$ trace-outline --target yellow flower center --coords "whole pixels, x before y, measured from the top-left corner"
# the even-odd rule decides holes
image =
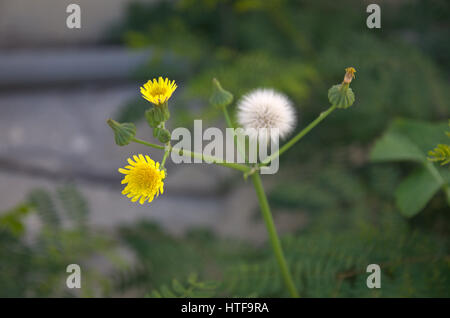
[[[164,185],[163,180],[165,177],[165,171],[160,169],[159,163],[155,163],[150,157],[140,154],[137,156],[133,156],[134,160],[128,159],[129,165],[124,168],[119,168],[119,172],[125,174],[125,176],[122,183],[127,185],[122,192],[122,194],[127,195],[133,203],[138,200],[142,205],[147,199],[150,203],[156,195],[157,196],[164,191],[163,186]]]

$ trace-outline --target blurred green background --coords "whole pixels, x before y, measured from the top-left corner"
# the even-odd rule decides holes
[[[404,153],[394,156],[409,143],[416,144],[423,153],[446,141],[445,133],[449,116],[449,24],[450,6],[448,1],[380,1],[382,29],[368,29],[366,8],[370,1],[218,0],[181,0],[130,4],[123,19],[115,23],[105,34],[105,44],[124,46],[134,50],[150,48],[149,58],[132,74],[134,79],[141,82],[160,75],[175,79],[179,87],[171,104],[172,126],[191,127],[194,119],[202,118],[211,126],[223,123],[220,112],[208,105],[212,77],[216,77],[237,99],[254,87],[272,87],[287,94],[294,102],[298,116],[297,132],[328,107],[327,88],[341,81],[346,67],[353,66],[357,71],[352,87],[357,100],[349,110],[335,112],[282,158],[278,175],[263,178],[276,219],[287,216],[301,225],[283,232],[283,244],[288,262],[301,295],[305,297],[450,297],[449,202],[444,188],[450,181],[449,167],[434,165],[445,182],[437,186],[431,181],[412,177],[427,161],[405,160]],[[207,227],[192,229],[182,236],[173,236],[158,224],[147,220],[120,226],[112,233],[99,231],[89,224],[90,205],[74,185],[64,185],[53,191],[38,189],[24,195],[24,201],[0,215],[0,297],[47,296],[181,296],[288,297],[267,242],[223,237]],[[65,289],[60,270],[72,261],[85,262],[85,284],[80,293]],[[130,99],[114,114],[116,120],[140,123],[148,104],[136,94],[136,99]],[[382,270],[382,289],[367,289],[365,266],[379,263]],[[27,228],[22,220],[31,213],[36,213],[44,225],[33,241],[27,240]],[[392,132],[403,137],[395,143],[378,144]],[[225,191],[244,181],[236,177],[223,185]],[[59,221],[62,214],[69,218],[71,225],[63,227]],[[100,266],[111,266],[107,275],[96,269]],[[133,255],[133,260],[119,252],[123,248]],[[252,216],[259,221],[260,215],[256,207]],[[103,257],[100,262],[94,262],[100,253]]]

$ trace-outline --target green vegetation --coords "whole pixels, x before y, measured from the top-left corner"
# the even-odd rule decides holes
[[[449,166],[430,161],[430,152],[439,144],[448,144],[446,120],[450,117],[448,81],[450,49],[448,21],[450,6],[448,1],[415,1],[383,4],[382,30],[368,30],[365,25],[365,2],[312,0],[180,0],[130,6],[126,18],[111,31],[110,41],[134,48],[150,47],[152,51],[148,63],[135,72],[136,78],[143,81],[162,75],[176,80],[180,88],[173,97],[175,108],[170,111],[176,125],[190,126],[194,118],[208,119],[213,125],[221,115],[221,109],[208,106],[212,78],[218,78],[223,86],[234,94],[234,102],[251,88],[269,86],[286,93],[295,103],[298,113],[297,133],[323,110],[329,84],[341,80],[345,67],[355,66],[357,79],[351,84],[357,100],[345,113],[334,112],[321,127],[283,157],[279,174],[273,178],[269,198],[275,218],[281,211],[306,219],[305,225],[282,238],[283,247],[295,283],[302,297],[450,297],[449,202]],[[143,222],[121,227],[115,236],[97,233],[87,225],[89,210],[86,202],[74,188],[63,188],[55,194],[37,189],[14,209],[0,214],[0,296],[76,296],[64,288],[61,271],[76,258],[88,261],[93,255],[104,254],[113,267],[109,273],[85,272],[87,285],[81,289],[81,296],[200,297],[288,297],[269,246],[255,246],[247,242],[221,239],[204,229],[193,230],[183,237],[173,237],[154,224]],[[138,98],[125,105],[116,118],[119,122],[139,120],[149,106],[145,100]],[[366,288],[366,266],[373,263],[382,265],[382,289]],[[26,239],[30,232],[22,219],[36,213],[43,226],[32,242]],[[118,246],[126,246],[137,257],[133,264],[125,263],[116,253]],[[69,227],[62,226],[62,219],[69,219]]]

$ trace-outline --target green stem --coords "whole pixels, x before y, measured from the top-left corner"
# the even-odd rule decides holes
[[[158,149],[164,150],[165,148],[164,146],[160,145],[153,144],[137,138],[133,137],[132,141],[140,144],[146,145],[146,146]]]
[[[230,117],[226,106],[224,106],[222,107],[226,122],[228,127],[233,128],[235,128],[232,122]]]
[[[171,151],[170,143],[169,142],[166,146],[165,151],[161,164],[161,169],[163,169],[167,158],[169,154]]]
[[[209,156],[204,155],[196,152],[189,151],[184,149],[172,148],[172,152],[176,152],[189,156],[193,158],[197,158],[201,159],[205,161],[211,162],[218,165],[227,167],[243,172],[248,172],[251,168],[245,165],[236,163],[231,163],[225,162],[221,159],[215,157]]]
[[[236,145],[238,151],[242,157],[243,159],[244,157],[245,162],[248,163],[248,158],[245,149],[245,139],[244,141],[244,145],[243,145],[240,143],[238,141],[237,135],[234,135],[234,142]],[[222,108],[227,125],[230,128],[236,129],[236,128],[232,121],[227,108],[226,106],[222,106]]]
[[[267,158],[259,165],[266,165],[268,164],[277,157],[278,157],[289,149],[300,140],[310,131],[316,126],[332,112],[337,106],[333,105],[325,111],[320,114],[317,118],[306,127],[290,140],[281,147],[278,151]]]
[[[219,158],[210,156],[206,156],[202,154],[182,149],[175,148],[169,147],[169,152],[177,152],[180,154],[189,156],[194,158],[198,158],[215,164],[227,167],[243,172],[248,172],[251,168],[247,166],[242,164],[235,163],[231,163],[223,162],[223,160]],[[137,143],[145,145],[149,147],[164,150],[167,148],[160,145],[153,144],[140,139],[134,137],[132,140]]]
[[[262,214],[268,231],[270,241],[278,263],[284,282],[291,296],[296,298],[300,296],[294,284],[284,256],[281,244],[279,239],[277,233],[272,216],[266,195],[265,194],[261,180],[260,175],[256,172],[251,175],[251,176],[260,205]]]

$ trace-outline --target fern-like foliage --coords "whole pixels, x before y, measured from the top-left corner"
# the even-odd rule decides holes
[[[213,281],[199,281],[197,274],[190,274],[185,284],[180,283],[177,279],[173,279],[170,286],[163,285],[158,289],[153,290],[148,296],[154,298],[201,298],[212,297],[216,295],[217,289],[220,283]]]
[[[82,228],[86,226],[87,219],[89,212],[89,210],[87,202],[77,188],[73,185],[65,185],[57,188],[57,193],[58,197],[67,216],[71,221],[79,227]]]
[[[73,186],[64,186],[56,190],[57,195],[44,189],[35,189],[28,194],[25,201],[9,211],[2,212],[0,218],[0,297],[71,297],[79,295],[65,288],[66,268],[69,264],[76,263],[81,265],[83,269],[83,287],[81,291],[81,296],[92,296],[102,290],[103,295],[107,295],[108,279],[89,267],[83,267],[83,262],[89,259],[92,255],[102,253],[114,253],[112,242],[99,234],[92,231],[85,224],[89,211],[86,201],[78,190]],[[25,218],[31,213],[35,213],[43,228],[30,239],[26,225]],[[67,218],[71,223],[63,227],[62,223]]]
[[[359,229],[346,230],[339,232],[304,233],[303,235],[292,235],[283,239],[283,246],[292,275],[302,297],[447,297],[450,293],[450,256],[444,244],[440,243],[438,239],[430,237],[418,231],[411,231],[403,224],[392,225],[389,221],[376,227],[364,226]],[[271,250],[267,247],[260,250],[261,254],[249,260],[243,260],[244,253],[229,258],[229,262],[221,262],[219,267],[222,272],[220,277],[198,279],[196,275],[190,275],[180,279],[174,279],[151,290],[146,296],[151,297],[289,297]],[[365,283],[369,274],[365,271],[369,264],[378,264],[381,268],[381,289],[369,289]],[[205,277],[205,267],[199,267],[202,276]],[[212,253],[208,248],[206,243],[205,249]]]
[[[391,231],[370,231],[364,234],[351,231],[346,233],[332,234],[307,235],[303,237],[291,237],[284,241],[285,250],[295,282],[302,297],[448,297],[450,279],[449,264],[450,258],[441,247],[432,248],[432,243],[418,233],[412,233],[408,235],[398,235],[395,229]],[[260,297],[288,297],[277,266],[268,253],[267,260],[233,267],[226,274],[224,284],[225,289],[231,294],[238,297],[253,295]],[[366,268],[370,264],[379,264],[382,272],[382,278],[381,289],[369,289],[366,284],[367,275]]]

